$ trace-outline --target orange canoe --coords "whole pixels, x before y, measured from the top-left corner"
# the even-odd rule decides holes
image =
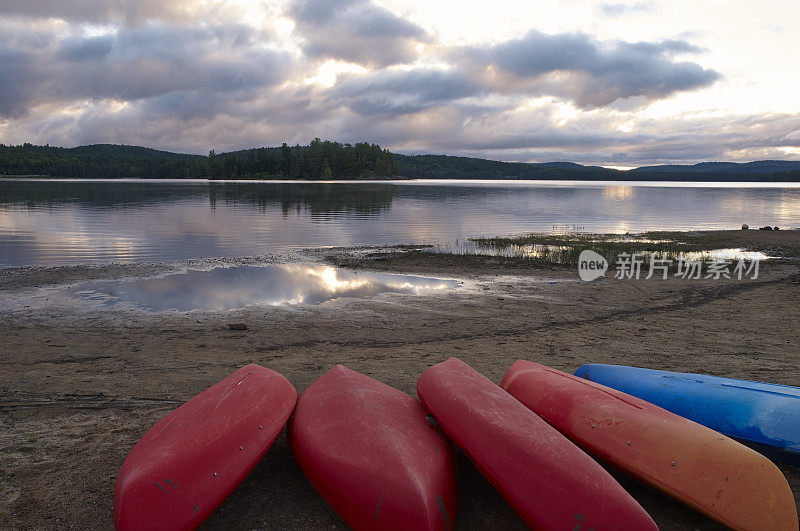
[[[798,530],[798,519],[794,498],[785,477],[775,465],[762,455],[719,433],[642,400],[599,384],[528,361],[516,361],[504,376],[501,386],[539,416],[589,453],[708,516],[734,529],[757,530]]]

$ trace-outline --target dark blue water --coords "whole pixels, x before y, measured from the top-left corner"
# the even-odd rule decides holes
[[[162,181],[108,181],[0,180],[0,267],[165,260],[223,256],[254,256],[283,249],[364,244],[420,243],[446,242],[469,237],[552,230],[554,226],[576,226],[588,231],[621,232],[660,229],[696,229],[739,228],[743,222],[754,227],[767,224],[785,228],[800,227],[800,186],[749,184],[708,185],[664,183],[605,183],[529,181],[456,181],[329,183]]]

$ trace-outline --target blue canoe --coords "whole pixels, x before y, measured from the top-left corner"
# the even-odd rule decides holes
[[[624,366],[596,364],[585,364],[576,371],[575,375],[610,387],[652,403],[674,413],[734,438],[775,459],[800,466],[800,387],[789,386],[695,374],[664,371]]]

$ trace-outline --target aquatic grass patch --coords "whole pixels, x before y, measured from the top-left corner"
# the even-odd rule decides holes
[[[713,231],[650,231],[639,233],[597,233],[577,232],[555,233],[529,233],[518,235],[469,239],[476,244],[489,248],[499,248],[529,245],[605,247],[611,246],[622,251],[640,250],[645,252],[688,253],[703,253],[716,254],[722,250],[737,250],[743,252],[760,252],[771,258],[800,258],[800,231],[718,230]]]
[[[401,250],[379,251],[355,255],[347,254],[332,254],[325,257],[325,262],[341,268],[354,269],[373,269],[389,271],[438,271],[442,273],[458,271],[462,269],[484,271],[499,267],[505,269],[528,269],[548,266],[533,259],[525,257],[510,257],[493,255],[469,253],[454,253],[436,252],[431,248],[417,248]]]
[[[668,269],[672,276],[678,271],[678,258],[700,262],[701,275],[706,276],[711,265],[722,260],[729,260],[732,271],[741,258],[749,264],[755,259],[759,260],[760,268],[769,267],[773,264],[797,261],[800,256],[800,231],[780,231],[784,234],[761,231],[728,230],[724,231],[653,231],[633,234],[572,232],[554,233],[537,233],[489,238],[466,238],[430,246],[408,246],[359,249],[358,253],[346,252],[326,255],[326,262],[342,267],[389,270],[424,271],[518,271],[544,269],[555,270],[576,270],[582,250],[592,250],[608,261],[611,274],[616,273],[618,258],[636,255],[644,275],[649,274],[652,259],[672,261]]]
[[[695,233],[653,232],[629,234],[571,232],[559,234],[545,233],[531,233],[523,235],[488,238],[471,238],[437,246],[429,252],[436,253],[481,256],[492,256],[527,261],[532,266],[555,267],[576,267],[584,250],[591,250],[605,258],[612,269],[627,262],[639,261],[643,270],[653,263],[667,263],[669,271],[677,271],[681,266],[681,260],[699,263],[701,271],[705,273],[712,264],[722,261],[755,260],[764,260],[771,257],[763,252],[738,248],[718,247],[706,238],[697,237]]]
[[[586,234],[564,235],[530,234],[525,236],[490,238],[476,238],[437,247],[430,252],[497,256],[508,258],[526,259],[533,263],[549,266],[577,266],[582,251],[589,249],[601,255],[611,264],[615,264],[620,256],[638,256],[647,261],[653,258],[670,259],[677,260],[679,256],[689,253],[701,253],[706,250],[699,246],[689,246],[679,243],[664,241],[647,241],[643,239],[622,238],[618,235],[598,235]],[[705,259],[701,254],[694,258]]]
[[[532,233],[523,235],[486,238],[470,238],[476,245],[492,248],[522,247],[532,245],[553,247],[586,248],[592,248],[599,252],[603,250],[622,252],[678,253],[683,252],[700,252],[710,250],[707,242],[692,239],[672,237],[670,233],[663,232],[655,233],[650,232],[638,234],[590,233],[577,232],[564,234]]]

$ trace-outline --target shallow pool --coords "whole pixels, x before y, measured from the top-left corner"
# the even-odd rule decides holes
[[[138,280],[106,281],[79,284],[65,289],[65,294],[70,298],[104,307],[131,307],[152,311],[231,310],[254,305],[315,304],[342,297],[365,297],[385,293],[395,293],[413,295],[455,288],[459,283],[453,280],[384,273],[353,272],[321,264],[300,263],[260,266],[242,266],[189,271],[165,276]]]

